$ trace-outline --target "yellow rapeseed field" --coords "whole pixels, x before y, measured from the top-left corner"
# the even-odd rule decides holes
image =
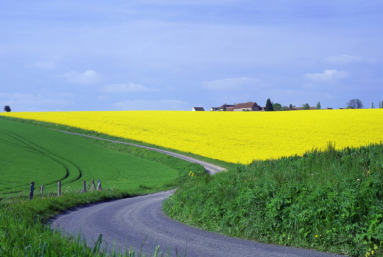
[[[263,159],[278,158],[283,156],[300,155],[314,147],[323,149],[329,141],[335,142],[337,150],[348,146],[355,147],[383,141],[383,109],[364,109],[362,110],[318,110],[296,111],[266,112],[202,112],[180,111],[115,111],[73,112],[45,112],[5,113],[1,115],[62,124],[139,141],[234,163],[249,163],[255,159]]]

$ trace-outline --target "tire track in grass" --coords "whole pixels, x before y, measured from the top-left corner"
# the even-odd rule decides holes
[[[66,182],[64,183],[69,183],[77,181],[82,178],[82,171],[75,163],[55,154],[52,152],[24,138],[11,132],[2,130],[0,128],[0,132],[12,138],[21,144],[21,145],[7,141],[3,140],[2,141],[12,146],[32,153],[36,153],[48,158],[61,165],[66,170],[66,175],[51,182],[46,183],[45,186],[53,185],[59,181]],[[69,180],[68,178],[73,175],[72,169],[76,173],[78,173],[77,177]]]

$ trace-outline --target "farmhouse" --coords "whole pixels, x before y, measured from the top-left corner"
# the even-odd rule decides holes
[[[211,107],[210,111],[219,111],[219,107]]]
[[[205,111],[203,107],[193,107],[192,111]]]
[[[234,107],[234,111],[262,111],[262,108],[255,102],[251,102],[247,103],[240,103],[235,105]]]
[[[225,108],[227,110],[228,107],[234,107],[234,105],[229,105],[225,103],[225,104],[220,107],[219,106],[219,111],[223,111]]]

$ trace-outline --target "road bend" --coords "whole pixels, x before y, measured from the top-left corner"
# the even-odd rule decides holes
[[[171,219],[164,214],[162,210],[163,201],[172,194],[174,190],[147,195],[106,202],[97,203],[67,211],[55,217],[51,222],[51,227],[76,236],[80,234],[87,241],[89,246],[93,246],[101,233],[103,240],[102,247],[124,251],[132,246],[135,251],[139,251],[142,245],[142,253],[153,254],[156,244],[162,253],[170,251],[172,256],[184,256],[185,250],[188,257],[215,256],[223,257],[228,256],[254,256],[258,257],[265,256],[271,257],[294,256],[314,257],[337,256],[332,254],[304,249],[259,243],[254,241],[230,237],[196,228],[184,224]],[[211,175],[224,169],[186,156],[182,156],[182,159],[187,160],[203,165]],[[167,153],[168,151],[137,145],[136,146]],[[133,145],[129,143],[107,140],[112,142]],[[172,155],[179,158],[179,154],[168,152]],[[70,133],[83,136],[76,133]]]

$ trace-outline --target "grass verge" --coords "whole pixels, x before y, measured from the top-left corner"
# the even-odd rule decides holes
[[[116,190],[105,190],[103,191],[96,191],[80,194],[74,192],[65,194],[61,197],[56,197],[50,194],[43,198],[36,198],[30,201],[25,197],[21,197],[0,200],[0,256],[79,256],[83,257],[92,256],[129,256],[133,257],[150,256],[170,256],[170,253],[162,253],[158,252],[158,248],[154,249],[153,253],[143,253],[128,247],[124,252],[108,251],[108,249],[100,249],[102,237],[99,237],[99,241],[95,245],[91,247],[79,236],[62,235],[60,231],[52,230],[46,225],[50,218],[68,209],[96,202],[113,200],[141,195],[146,193],[145,190],[138,191]]]
[[[292,157],[266,161],[256,161],[249,165],[238,165],[227,172],[220,173],[213,176],[204,176],[183,185],[164,203],[164,210],[167,215],[182,222],[218,233],[255,240],[261,242],[312,249],[354,256],[383,256],[383,143],[359,148],[347,148],[338,152],[330,141],[326,151],[322,152],[315,150],[305,153],[303,157]]]

